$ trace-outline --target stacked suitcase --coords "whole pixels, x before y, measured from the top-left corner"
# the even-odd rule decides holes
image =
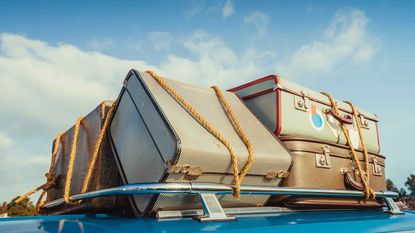
[[[229,149],[204,125],[170,93],[148,73],[132,70],[128,74],[112,115],[105,136],[105,144],[99,158],[104,159],[113,158],[114,162],[105,165],[109,170],[118,169],[109,179],[108,187],[123,184],[154,182],[178,182],[234,184],[233,163]],[[233,92],[223,91],[223,96],[229,104],[254,148],[254,162],[240,185],[278,186],[287,175],[292,164],[291,156],[285,147]],[[248,160],[249,152],[219,100],[215,90],[211,88],[194,86],[162,78],[170,86],[183,98],[215,129],[228,141],[237,156],[238,170],[241,171]],[[130,197],[127,205],[124,199],[109,197],[110,202],[106,206],[108,210],[126,213],[132,210],[135,216],[150,216],[161,210],[181,210],[202,208],[197,196],[185,195],[161,194],[157,195],[135,195]],[[84,119],[82,123],[92,125],[83,127],[79,135],[77,156],[74,175],[72,181],[71,195],[79,193],[96,139],[102,123],[98,109]],[[62,197],[70,152],[68,148],[72,146],[73,129],[66,132],[61,154],[56,164],[55,173],[59,178],[56,186],[48,192],[48,202]],[[230,195],[224,195],[218,198],[223,207],[254,207],[266,205],[271,196],[261,195],[242,196],[236,199]],[[79,205],[68,205],[58,210],[69,213],[85,211],[95,212],[98,208],[102,213],[104,203],[93,201],[92,203],[84,202]],[[100,179],[89,191],[99,189],[105,180]],[[102,167],[98,165],[97,178],[108,175],[99,172]],[[44,213],[57,213],[52,210],[45,210]]]
[[[74,140],[77,135],[77,147],[71,180],[70,195],[81,194],[83,183],[101,131],[105,133],[87,192],[131,183],[164,182],[218,183],[232,185],[235,181],[232,165],[236,162],[230,158],[230,148],[212,132],[212,128],[217,130],[229,143],[237,156],[238,170],[242,170],[250,155],[249,151],[218,94],[214,89],[190,85],[163,78],[158,79],[151,73],[131,70],[127,76],[120,94],[115,102],[103,102],[82,120],[78,135],[74,126],[64,133],[58,144],[59,148],[54,168],[55,184],[47,193],[47,202],[63,198]],[[376,115],[358,108],[359,118],[354,118],[349,105],[341,101],[337,101],[341,114],[333,112],[327,96],[272,75],[223,92],[223,97],[229,105],[253,147],[255,154],[254,162],[241,184],[272,187],[279,186],[330,189],[349,189],[362,190],[362,182],[350,153],[351,145],[356,150],[359,163],[364,167],[365,157],[356,124],[362,127],[371,170],[367,176],[372,190],[381,191],[386,189],[384,169],[385,157],[379,154],[380,148]],[[41,208],[43,214],[72,213],[112,213],[124,215],[150,216],[161,210],[183,210],[201,208],[196,196],[171,194],[156,195],[111,196],[50,208]],[[255,195],[243,196],[237,199],[228,194],[217,198],[223,207],[250,207],[273,205],[293,207],[338,208],[380,208],[378,203],[344,199],[276,197]],[[353,142],[349,145],[342,132],[340,121],[344,124]],[[193,109],[184,104],[180,98],[186,100]],[[209,126],[194,114],[195,110]]]
[[[377,116],[361,109],[358,109],[359,116],[357,120],[353,117],[351,107],[344,102],[336,100],[341,113],[340,117],[332,111],[331,104],[327,96],[281,78],[275,75],[271,75],[231,89],[228,91],[235,92],[290,150],[294,160],[290,175],[283,181],[283,186],[310,188],[341,189],[352,189],[359,190],[363,189],[357,167],[352,157],[350,148],[340,127],[341,121],[349,133],[354,148],[361,164],[364,168],[363,146],[358,133],[357,124],[361,125],[363,137],[369,154],[370,173],[367,174],[370,186],[375,191],[381,191],[386,190],[384,168],[385,157],[379,154],[380,148],[377,121]],[[284,204],[317,205],[321,206],[334,205],[353,206],[356,202],[342,201],[325,201],[306,198],[284,199]],[[370,202],[363,205],[371,206],[374,204]],[[280,198],[273,201],[281,201]]]

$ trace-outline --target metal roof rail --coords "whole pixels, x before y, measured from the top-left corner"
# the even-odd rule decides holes
[[[222,221],[236,219],[227,214],[222,207],[217,199],[216,195],[228,195],[233,193],[233,187],[226,185],[207,183],[141,183],[137,184],[130,184],[117,187],[99,190],[81,194],[74,195],[70,198],[75,201],[112,195],[129,195],[152,194],[185,194],[198,195],[203,209],[203,215],[195,217],[201,221]],[[359,198],[364,197],[364,193],[360,191],[348,190],[337,190],[321,189],[303,188],[281,187],[247,186],[241,186],[241,195],[279,195],[302,196],[325,197],[350,197]],[[387,213],[394,214],[402,214],[399,208],[393,200],[398,197],[398,193],[389,191],[376,192],[377,200],[384,200],[388,209]],[[45,203],[44,207],[49,208],[64,204],[64,198]],[[259,213],[258,208],[254,208],[256,213]]]

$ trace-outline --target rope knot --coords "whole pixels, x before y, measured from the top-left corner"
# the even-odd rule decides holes
[[[41,186],[42,189],[46,191],[54,187],[56,184],[57,177],[52,175],[53,174],[47,173],[45,175],[47,178],[47,182]]]

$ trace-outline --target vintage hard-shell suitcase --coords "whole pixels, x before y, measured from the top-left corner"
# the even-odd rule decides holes
[[[160,182],[180,182],[233,184],[233,177],[229,152],[225,146],[205,128],[171,95],[148,73],[132,70],[125,80],[109,130],[113,150],[116,156],[125,183]],[[286,175],[291,165],[291,157],[288,151],[278,140],[255,116],[234,93],[225,92],[223,93],[252,143],[255,153],[254,163],[242,183],[244,185],[276,186],[281,182],[281,177]],[[187,101],[228,140],[236,152],[240,170],[247,160],[248,152],[245,146],[234,129],[213,89],[189,85],[175,81],[163,79]],[[146,215],[154,213],[159,210],[171,210],[201,208],[197,196],[190,196],[161,194],[159,195],[134,195],[132,201],[137,215]],[[268,200],[269,196],[243,196],[238,200],[229,195],[218,198],[224,207],[251,206],[263,205]],[[282,175],[269,178],[270,173]]]
[[[290,151],[294,161],[293,166],[288,177],[284,179],[282,186],[308,188],[333,189],[342,190],[346,189],[353,190],[363,190],[356,166],[350,154],[350,149],[346,146],[330,143],[308,138],[284,136],[280,138]],[[347,199],[331,198],[317,199],[319,198],[293,198],[282,200],[283,205],[302,206],[312,206],[316,207],[339,206],[354,208],[363,207],[380,207],[376,202],[365,202]],[[386,191],[385,172],[385,157],[376,153],[369,153],[369,186],[375,191]],[[356,151],[362,167],[364,167],[364,156],[362,151]],[[275,198],[271,202],[281,201],[281,198]]]
[[[368,151],[376,153],[380,152],[378,129],[377,124],[378,120],[377,116],[361,109],[357,109],[359,113],[358,123],[353,118],[350,106],[342,101],[337,101],[342,116],[339,116],[332,111],[329,99],[325,95],[281,78],[275,75],[271,75],[231,89],[229,91],[234,92],[244,100],[245,102],[258,116],[277,136],[292,135],[307,137],[325,141],[347,145],[347,142],[339,125],[339,121],[344,122],[349,132],[353,144],[356,149],[362,149],[356,124],[361,124],[363,131],[362,133],[364,137]]]
[[[113,101],[104,101],[95,109],[82,119],[79,131],[77,147],[74,164],[70,195],[80,194],[84,180],[95,146],[98,137],[110,107]],[[63,205],[51,208],[42,208],[40,213],[45,214],[80,213],[109,213],[127,215],[132,214],[129,204],[128,198],[124,196],[110,196],[85,200],[74,205]],[[92,174],[91,180],[87,191],[92,191],[122,185],[122,181],[114,157],[112,153],[107,135],[105,134],[94,170]],[[75,125],[62,135],[57,156],[55,162],[55,167],[54,174],[57,178],[56,185],[47,191],[47,196],[46,203],[58,199],[63,198],[67,172],[73,141]],[[58,142],[55,139],[54,144]]]

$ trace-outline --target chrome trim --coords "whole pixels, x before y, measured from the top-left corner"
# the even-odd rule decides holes
[[[255,207],[223,208],[224,212],[228,215],[234,216],[249,215],[255,214],[258,215],[276,214],[280,213],[291,212],[289,209],[280,207],[262,206],[264,207]],[[165,211],[156,211],[156,219],[167,219],[178,218],[195,217],[204,215],[203,209],[193,209],[191,210],[187,210]]]
[[[139,184],[132,184],[85,193],[71,196],[71,199],[74,201],[106,196],[113,195],[130,195],[153,194],[164,194],[168,193],[175,194],[198,194],[209,193],[218,195],[233,194],[233,186],[207,183],[141,183]],[[360,191],[348,190],[335,190],[321,189],[301,188],[279,187],[249,186],[241,186],[241,194],[246,195],[282,195],[328,197],[364,197],[364,193]],[[380,192],[376,192],[377,198],[397,198],[398,196],[397,192],[385,191]],[[49,208],[57,206],[64,203],[64,198],[45,203],[44,207]]]

